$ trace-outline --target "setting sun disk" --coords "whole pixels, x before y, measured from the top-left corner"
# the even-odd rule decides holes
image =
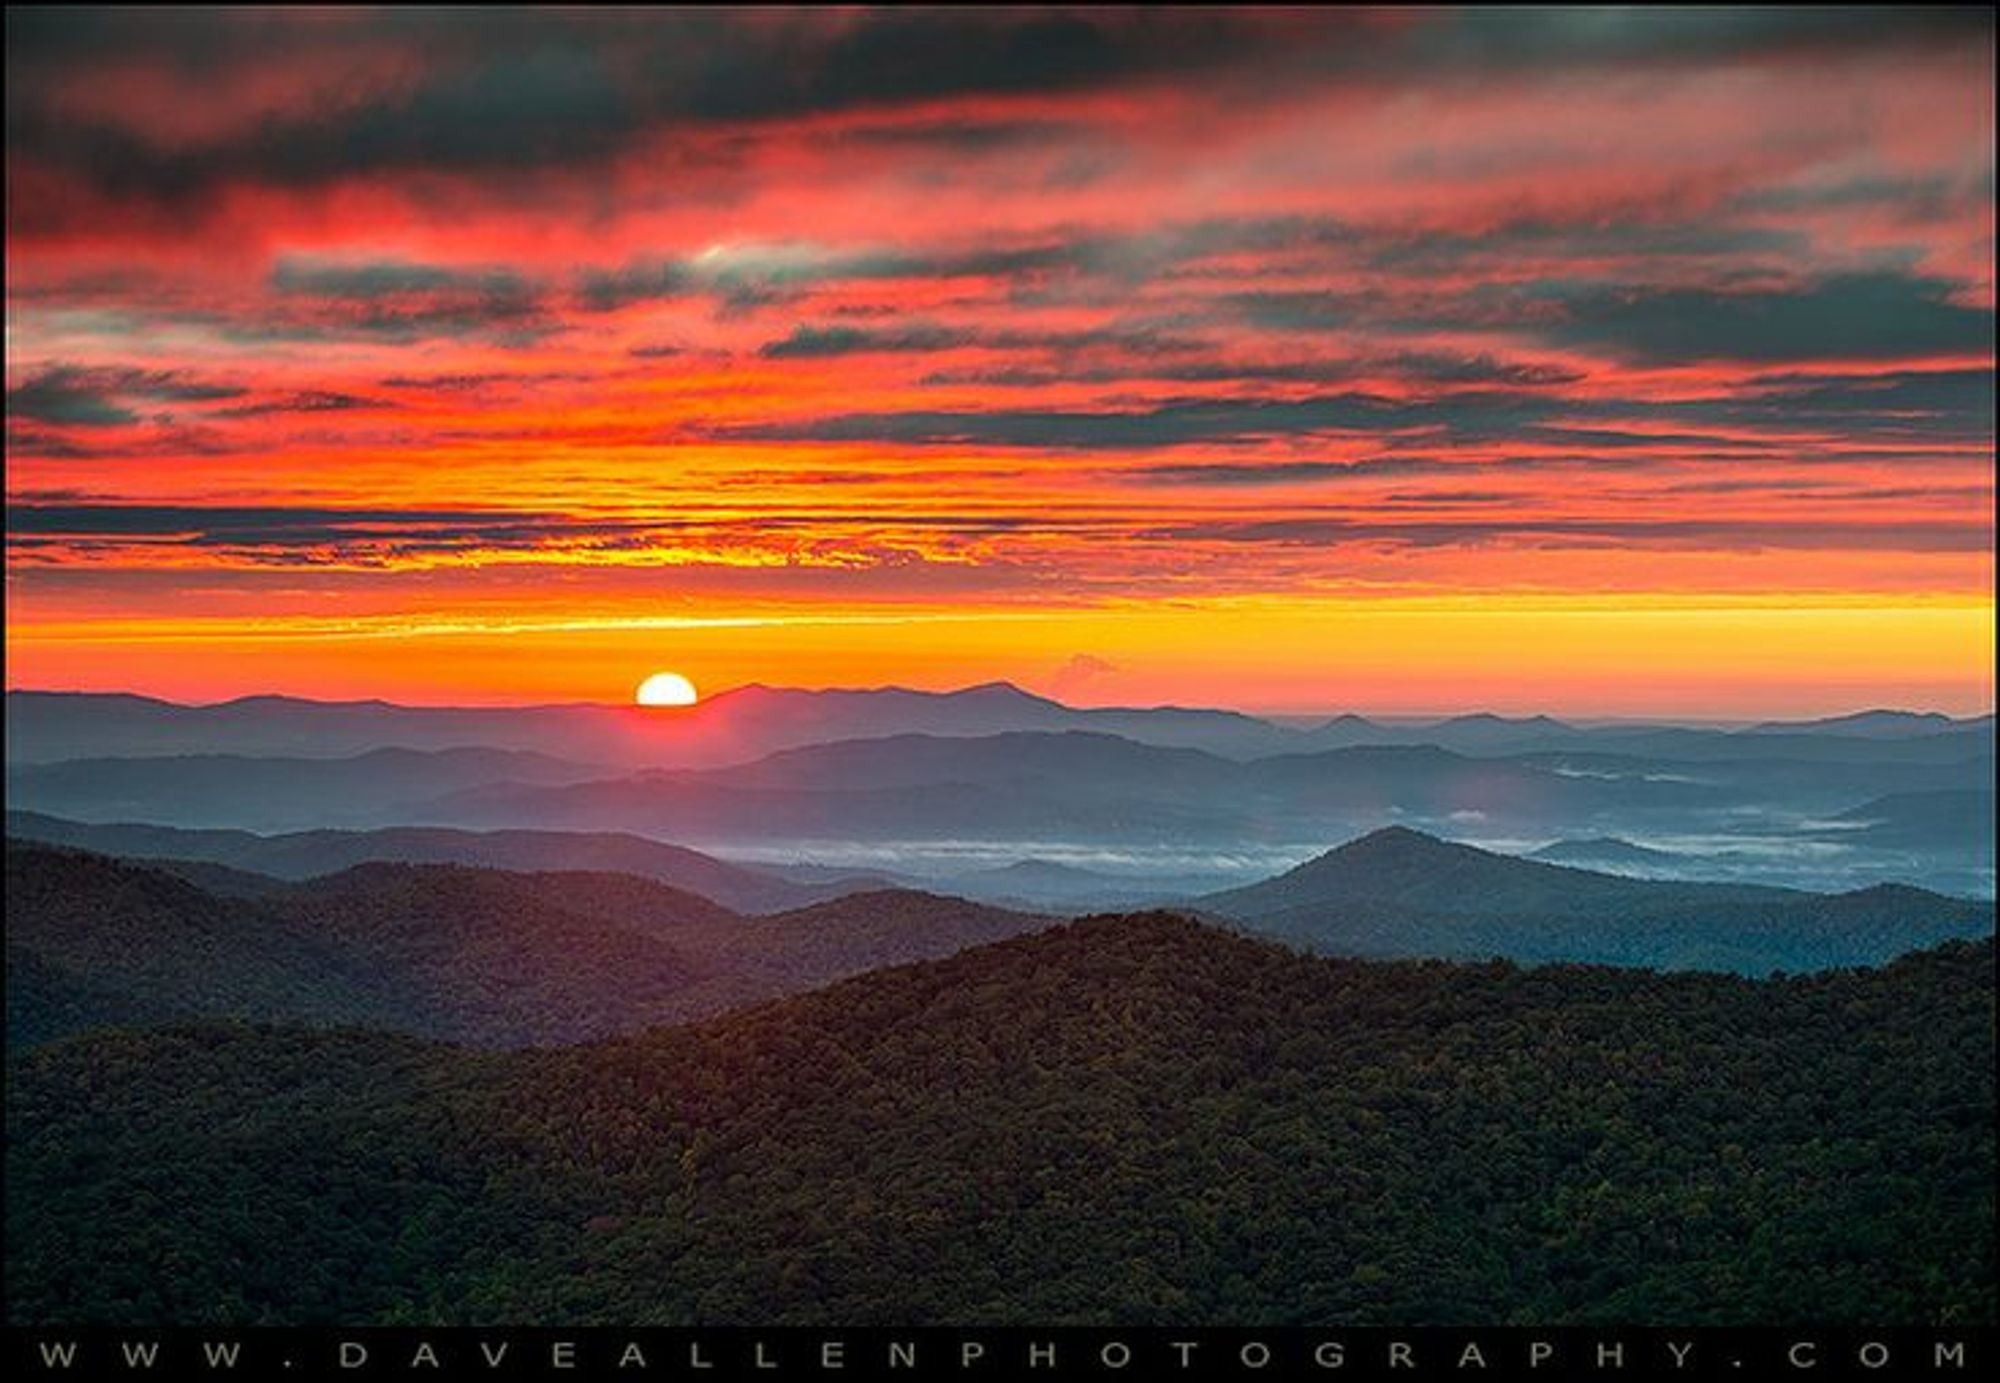
[[[689,679],[674,672],[660,672],[647,677],[639,686],[636,693],[636,703],[643,706],[666,707],[691,706],[698,701],[697,691]]]

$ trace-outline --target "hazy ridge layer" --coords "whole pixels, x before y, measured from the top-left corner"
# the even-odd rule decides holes
[[[7,697],[9,831],[118,855],[195,858],[296,879],[373,858],[643,873],[747,912],[776,912],[860,887],[906,884],[1040,911],[1134,910],[1251,883],[1339,841],[1395,824],[1517,855],[1571,841],[1624,842],[1561,861],[1677,879],[1761,883],[1830,893],[1894,882],[1954,895],[1993,896],[1993,720],[1894,710],[1734,729],[1708,724],[1581,723],[1477,713],[1430,721],[1375,722],[1353,715],[1289,725],[1216,709],[1074,707],[995,683],[951,692],[737,688],[663,717],[628,706],[415,707],[260,697],[201,707],[123,696],[13,691]],[[1114,876],[994,874],[1035,859]]]

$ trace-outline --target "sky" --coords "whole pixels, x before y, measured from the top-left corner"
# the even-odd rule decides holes
[[[128,10],[7,11],[7,682],[204,700],[267,692],[425,702],[624,700],[649,672],[676,669],[710,692],[734,684],[948,687],[1003,678],[1081,704],[1210,704],[1289,712],[1498,710],[1709,717],[1823,714],[1879,705],[1990,710],[1994,627],[1994,45],[1990,10],[1819,10]]]

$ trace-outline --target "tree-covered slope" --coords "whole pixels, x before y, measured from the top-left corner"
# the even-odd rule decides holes
[[[1916,1322],[1994,1318],[1992,943],[1956,944],[1884,968],[1774,981],[1577,968],[1341,961],[1306,957],[1163,915],[1089,920],[681,1027],[574,1048],[484,1054],[368,1034],[215,1027],[85,1037],[16,1056],[9,1083],[7,1298],[16,1321],[1215,1322]]]
[[[1530,963],[1561,961],[1761,974],[1875,964],[1946,940],[1991,935],[1994,906],[1905,886],[1878,886],[1835,895],[1753,885],[1658,881],[1596,872],[1492,853],[1397,826],[1363,836],[1267,881],[1201,899],[1198,906],[1264,934],[1330,953],[1369,957],[1507,958]]]
[[[367,1026],[448,1040],[500,1046],[575,1041],[716,1014],[739,1003],[805,990],[876,966],[937,956],[1044,925],[1044,918],[927,894],[890,891],[833,900],[772,917],[744,917],[690,893],[624,874],[515,872],[444,865],[370,864],[248,897],[215,895],[163,868],[10,841],[7,852],[8,1041],[26,1044],[105,1025],[203,1017]]]
[[[1428,913],[1467,916],[1583,916],[1704,904],[1719,906],[1792,896],[1788,890],[1732,884],[1659,883],[1497,854],[1402,827],[1387,827],[1352,840],[1272,879],[1207,898],[1202,901],[1224,915],[1252,918],[1291,914],[1324,904],[1380,903]]]
[[[10,840],[5,851],[8,1043],[39,1040],[109,1021],[158,1020],[218,1015],[311,1022],[389,1023],[398,1009],[380,974],[255,900],[215,895],[162,870],[75,852],[20,846]]]

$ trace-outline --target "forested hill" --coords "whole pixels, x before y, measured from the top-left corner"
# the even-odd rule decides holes
[[[160,861],[187,877],[193,861],[294,881],[323,876],[366,863],[452,864],[524,872],[611,872],[634,875],[694,893],[743,914],[766,914],[804,906],[882,884],[863,876],[803,885],[678,846],[627,834],[521,830],[475,832],[433,827],[403,827],[364,831],[316,830],[266,836],[238,830],[202,830],[153,825],[88,823],[12,809],[6,815],[8,837],[128,859]]]
[[[1316,959],[1163,915],[1092,919],[677,1028],[568,1049],[484,1053],[373,1034],[224,1026],[90,1035],[16,1055],[8,1079],[7,1298],[14,1321],[430,1321],[876,1323],[1972,1322],[1993,1320],[1993,943],[1953,943],[1881,968],[1770,981],[1604,969]]]
[[[9,841],[6,853],[7,1037],[9,1044],[34,1043],[100,1026],[204,1018],[350,1024],[495,1046],[574,1041],[713,1015],[743,1002],[792,993],[885,964],[936,957],[1045,925],[1049,919],[919,892],[889,890],[848,896],[768,917],[744,917],[690,893],[631,875],[587,872],[527,873],[449,865],[368,864],[293,885],[270,879],[255,896],[224,896],[158,866]]]
[[[1728,971],[1749,975],[1879,964],[1911,950],[1993,933],[1994,905],[1888,884],[1833,895],[1752,885],[1655,881],[1500,855],[1398,826],[1364,835],[1270,880],[1197,900],[1196,906],[1270,936],[1327,953],[1371,957],[1509,958],[1530,963],[1554,961]]]

